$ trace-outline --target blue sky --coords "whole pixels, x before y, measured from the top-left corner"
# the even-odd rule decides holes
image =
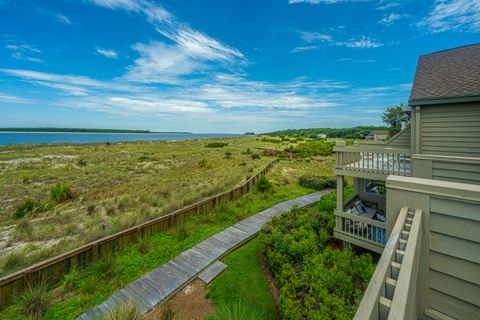
[[[228,132],[265,132],[278,129],[314,127],[345,127],[357,125],[379,124],[382,111],[388,106],[407,101],[419,54],[480,42],[480,0],[391,1],[373,0],[181,0],[76,0],[36,1],[0,0],[0,127],[73,127],[145,129],[159,131]]]

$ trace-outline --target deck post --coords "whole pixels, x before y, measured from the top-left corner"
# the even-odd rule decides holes
[[[339,211],[343,211],[344,201],[344,176],[337,175],[337,210]]]

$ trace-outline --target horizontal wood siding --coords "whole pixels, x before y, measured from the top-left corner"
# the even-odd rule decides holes
[[[479,319],[480,314],[480,215],[478,204],[441,198],[432,197],[430,201],[430,217],[429,221],[430,237],[430,254],[429,291],[428,303],[430,308],[435,309],[449,316],[460,319]]]
[[[387,147],[399,148],[408,149],[410,148],[411,139],[411,128],[409,124],[407,127],[398,134],[386,142]]]
[[[427,154],[474,157],[480,157],[480,103],[454,104],[445,105],[425,106],[421,107],[420,118],[420,153]]]
[[[463,183],[476,184],[480,184],[480,168],[479,164],[475,163],[452,163],[436,161],[432,161],[432,178],[438,180],[443,180]]]

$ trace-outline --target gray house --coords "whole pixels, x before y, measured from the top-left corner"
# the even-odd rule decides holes
[[[337,204],[334,236],[344,242],[346,246],[358,246],[382,255],[357,313],[356,319],[480,319],[480,44],[476,44],[420,56],[409,101],[412,114],[411,124],[389,140],[382,143],[357,143],[350,147],[339,141],[336,146]],[[353,198],[344,199],[344,180],[346,176],[354,177]]]

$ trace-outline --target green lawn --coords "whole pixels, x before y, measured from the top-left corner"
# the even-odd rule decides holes
[[[214,280],[208,289],[208,296],[212,301],[216,308],[229,307],[233,304],[240,303],[249,309],[253,309],[262,315],[261,319],[270,320],[277,319],[275,311],[275,306],[274,301],[260,265],[258,257],[259,253],[259,240],[256,238],[225,258],[223,262],[228,266],[226,270]]]

